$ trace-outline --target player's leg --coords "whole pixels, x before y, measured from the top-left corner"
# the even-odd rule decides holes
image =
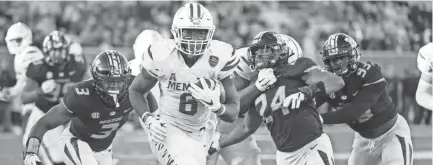
[[[307,154],[304,159],[306,160],[306,165],[335,165],[332,146],[331,142],[327,134],[323,133],[323,134],[311,143],[306,146],[311,150],[307,153]]]
[[[63,149],[60,142],[62,133],[65,128],[63,125],[61,125],[51,130],[47,131],[43,138],[43,142],[42,144],[46,150],[49,155],[47,156],[51,157],[53,164],[58,164],[64,162],[63,160],[64,160],[62,153]]]
[[[413,161],[413,147],[409,127],[405,119],[399,115],[396,124],[389,134],[382,140],[382,144],[377,147],[383,147],[382,154],[382,165],[412,165]]]
[[[366,139],[362,137],[357,133],[355,133],[355,138],[352,146],[352,150],[349,157],[348,161],[348,165],[379,165],[380,163],[380,157],[372,154],[370,152],[373,148],[372,149],[373,140]]]
[[[112,146],[110,146],[110,147],[103,151],[97,152],[95,152],[95,157],[99,165],[113,165],[113,157]]]
[[[223,159],[227,164],[228,165],[259,165],[261,164],[260,159],[260,150],[253,136],[249,137],[243,141],[233,145],[223,148],[220,152],[221,155]],[[225,136],[223,134],[221,137]]]
[[[69,128],[66,128],[61,137],[61,145],[63,149],[62,153],[64,158],[64,161],[66,165],[76,165],[80,164],[85,165],[98,165],[98,162],[93,151],[87,143],[82,141],[76,137],[72,135],[72,134],[69,130]]]
[[[206,164],[206,157],[210,142],[214,133],[215,129],[215,125],[211,126],[206,126],[206,128],[202,130],[195,132],[187,132],[171,124],[167,124],[167,136],[163,143],[159,143],[154,140],[152,136],[148,136],[149,140],[150,147],[153,153],[161,164],[191,165],[202,165]]]

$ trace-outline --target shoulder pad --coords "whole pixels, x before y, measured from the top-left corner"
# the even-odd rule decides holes
[[[133,76],[137,76],[141,71],[140,63],[138,59],[134,59],[130,61],[129,60],[129,64],[131,69],[131,73]]]
[[[419,70],[423,73],[432,74],[433,66],[433,43],[430,43],[420,48],[417,59],[417,66]]]
[[[301,58],[297,59],[294,65],[298,65],[304,73],[307,73],[313,70],[317,70],[315,69],[321,70],[321,68],[317,65],[318,64],[311,59],[312,58],[304,57],[299,57]]]
[[[219,57],[221,60],[228,59],[226,60],[230,59],[230,57],[234,55],[235,51],[235,50],[231,44],[221,41],[216,40],[212,40],[210,43],[210,45],[209,49],[211,53],[211,55],[215,55]]]
[[[27,47],[23,52],[25,54],[23,54],[25,59],[29,59],[34,61],[39,60],[43,58],[44,58],[44,56],[41,50],[38,48],[34,46],[29,46],[31,47]]]
[[[170,54],[175,50],[176,50],[176,46],[174,40],[172,39],[165,39],[161,41],[156,41],[152,42],[147,51],[146,50],[144,56],[150,56],[147,58],[149,58],[154,61],[162,61],[169,57]],[[146,57],[143,57],[143,61],[144,59]]]
[[[362,86],[366,86],[375,84],[383,81],[384,83],[385,81],[381,71],[381,67],[378,64],[370,62],[359,62],[359,66],[355,74],[361,77],[364,85]]]
[[[93,87],[92,80],[87,80],[75,84],[71,86],[67,93],[64,95],[63,99],[63,103],[68,110],[69,112],[73,113],[82,109],[83,108],[79,106],[84,104],[81,104],[90,98]]]
[[[235,56],[239,56],[237,57],[241,59],[240,60],[239,64],[236,68],[235,71],[238,75],[247,80],[251,80],[252,79],[253,71],[252,71],[250,66],[250,62],[248,59],[248,47],[244,47],[244,48],[237,49],[235,52]]]
[[[313,70],[321,70],[321,68],[310,58],[304,57],[300,57],[302,58],[297,59],[294,64],[290,65],[290,64],[283,67],[277,69],[275,72],[276,75],[279,75],[283,77],[295,77],[304,75],[309,72]]]

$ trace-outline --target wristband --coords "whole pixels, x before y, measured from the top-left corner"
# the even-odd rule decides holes
[[[314,98],[315,96],[322,95],[326,95],[326,90],[323,82],[321,81],[317,83],[312,85],[306,86],[297,89],[301,92],[308,95],[310,97]]]
[[[222,115],[226,112],[226,108],[224,104],[221,104],[221,108],[216,111],[213,112],[219,116]]]
[[[143,115],[141,117],[142,121],[145,123],[147,119],[151,114],[148,112],[147,112],[143,113]]]
[[[40,144],[40,139],[36,137],[31,137],[27,140],[26,147],[26,153],[31,153],[38,154],[38,152]]]

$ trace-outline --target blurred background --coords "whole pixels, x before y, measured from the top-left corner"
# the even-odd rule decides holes
[[[415,164],[432,164],[431,141],[431,112],[424,109],[415,102],[415,93],[420,74],[416,67],[416,58],[419,48],[432,40],[432,2],[425,1],[421,2],[410,1],[390,2],[364,2],[360,1],[352,2],[321,1],[307,2],[279,2],[275,1],[257,2],[243,2],[199,1],[210,10],[217,26],[214,39],[220,40],[230,43],[237,49],[248,45],[256,34],[264,30],[285,33],[295,38],[303,48],[304,54],[314,59],[317,63],[322,64],[319,53],[323,43],[330,34],[338,32],[346,33],[353,37],[360,45],[362,55],[361,59],[379,63],[388,81],[389,92],[398,110],[411,125],[413,138],[422,140],[414,140],[415,149],[421,152],[415,152]],[[60,30],[68,34],[72,40],[82,44],[88,62],[92,61],[93,57],[102,50],[109,49],[115,49],[127,55],[130,60],[133,56],[132,45],[136,37],[143,29],[155,29],[166,37],[171,38],[170,28],[173,14],[187,1],[165,2],[136,1],[102,2],[98,1],[74,2],[21,2],[1,1],[0,6],[0,56],[8,56],[4,39],[7,29],[14,23],[20,21],[28,24],[33,31],[36,46],[41,44],[43,37],[53,30]],[[119,164],[135,164],[145,161],[155,162],[148,150],[147,144],[139,143],[146,141],[137,123],[133,121],[124,128],[125,135],[121,134],[118,138],[118,147],[115,153],[120,160]],[[354,134],[343,125],[327,126],[325,130],[347,130],[330,135],[333,140],[338,164],[345,164],[347,158],[350,151],[351,139]],[[1,121],[13,121],[12,127],[7,123],[0,126],[6,133],[1,137],[0,146],[13,144],[17,136],[6,132],[12,132],[19,135],[19,130],[14,129],[14,125],[19,125],[19,113],[13,113],[14,110],[0,109]],[[0,149],[0,164],[18,164],[16,157],[21,155],[12,151]],[[265,165],[275,164],[273,157],[276,148],[262,148]],[[257,136],[264,138],[258,145],[273,146],[265,130],[261,130]],[[135,147],[142,145],[137,151],[129,151],[128,145]],[[323,112],[333,110],[325,105],[319,110]],[[130,137],[137,136],[136,140],[128,139],[124,136]],[[14,120],[4,120],[10,117]]]

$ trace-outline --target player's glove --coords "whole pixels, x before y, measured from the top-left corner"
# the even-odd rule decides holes
[[[42,165],[42,163],[39,158],[35,153],[27,153],[25,154],[24,165]]]
[[[223,114],[226,110],[225,106],[220,102],[221,89],[217,84],[215,88],[216,89],[211,89],[205,81],[204,78],[200,78],[199,80],[203,86],[203,90],[195,84],[190,82],[190,86],[189,91],[190,91],[192,96],[199,101],[207,108],[218,115],[219,115]]]
[[[11,97],[11,93],[9,88],[4,88],[0,93],[0,100],[3,101],[10,101]]]
[[[289,105],[291,105],[291,109],[295,109],[300,107],[301,102],[305,100],[305,94],[302,92],[298,92],[293,94],[292,94],[285,98],[283,102],[283,107],[289,107]]]
[[[257,81],[256,79],[255,86],[256,86],[258,90],[262,92],[266,90],[276,82],[277,80],[276,76],[275,76],[272,68],[266,68],[259,71]]]
[[[166,130],[166,124],[162,122],[161,121],[161,120],[154,117],[148,112],[145,112],[141,118],[145,125],[147,130],[149,131],[150,136],[152,136],[155,141],[161,143],[163,142],[167,135]]]
[[[56,84],[55,80],[51,79],[49,80],[47,80],[42,83],[41,88],[41,89],[44,94],[51,93],[56,88]]]

